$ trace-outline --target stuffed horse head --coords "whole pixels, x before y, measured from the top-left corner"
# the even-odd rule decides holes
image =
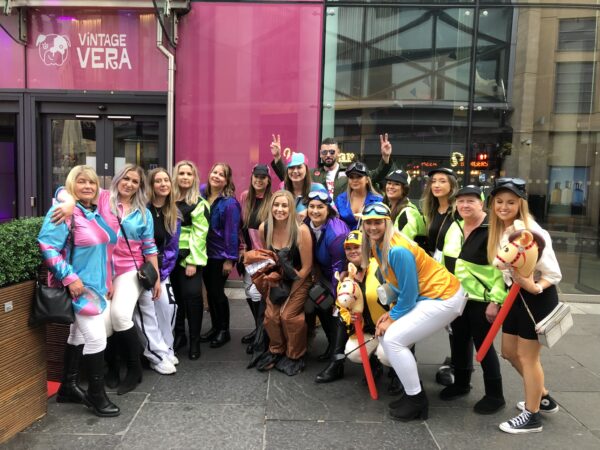
[[[339,307],[347,309],[349,312],[353,313],[362,314],[364,307],[364,301],[362,291],[354,279],[358,270],[355,265],[349,262],[348,267],[348,275],[340,280],[339,273],[336,272],[335,277],[339,282],[337,288],[337,303]]]
[[[494,260],[493,265],[501,270],[512,269],[525,278],[531,275],[538,260],[541,255],[545,245],[545,241],[538,234],[525,229],[521,229],[512,233],[509,237],[509,243],[500,249]]]

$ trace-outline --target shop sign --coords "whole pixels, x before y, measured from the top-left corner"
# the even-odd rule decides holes
[[[31,13],[31,40],[27,50],[29,86],[33,88],[48,88],[98,90],[166,90],[166,60],[156,47],[155,32],[156,23],[151,13],[137,13],[126,11],[93,11],[74,14],[61,10],[54,11],[36,11]]]

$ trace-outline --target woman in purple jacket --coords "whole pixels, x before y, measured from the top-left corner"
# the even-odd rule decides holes
[[[305,219],[305,223],[310,229],[313,241],[314,266],[315,271],[322,284],[330,290],[331,295],[335,297],[336,293],[337,281],[334,276],[336,272],[342,272],[346,266],[346,260],[343,244],[350,230],[344,221],[340,219],[332,204],[332,200],[327,190],[323,188],[322,190],[313,190],[308,194],[307,213],[308,217]],[[332,315],[333,309],[324,310],[316,306],[315,311],[320,321],[328,340],[328,346],[325,352],[319,356],[319,360],[324,361],[328,360],[335,351],[333,351],[337,341],[336,334],[342,333],[346,336],[345,327],[340,331],[336,329],[335,322]],[[340,345],[345,346],[345,339]],[[316,380],[319,382],[319,375]]]
[[[165,168],[157,168],[150,171],[147,176],[147,192],[149,200],[148,208],[152,215],[154,227],[154,237],[158,252],[158,261],[161,284],[161,292],[159,297],[153,300],[151,291],[144,291],[140,297],[134,316],[134,320],[139,330],[144,337],[144,355],[150,363],[150,367],[159,374],[168,375],[175,373],[178,360],[174,353],[173,346],[173,326],[175,321],[176,307],[169,276],[175,266],[178,255],[179,236],[181,225],[178,215],[178,209],[173,196],[171,178]]]
[[[218,348],[230,341],[229,323],[230,315],[228,299],[225,293],[225,283],[239,255],[239,232],[241,208],[235,197],[235,187],[232,180],[232,171],[229,165],[225,163],[216,163],[208,174],[208,183],[202,190],[202,196],[210,203],[210,224],[207,239],[207,249],[208,261],[203,273],[212,325],[212,329],[200,337],[201,342],[210,342],[210,348]]]

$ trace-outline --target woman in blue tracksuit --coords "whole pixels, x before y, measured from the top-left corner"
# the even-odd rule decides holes
[[[373,203],[382,201],[383,197],[374,190],[367,166],[361,162],[354,162],[348,166],[345,173],[348,178],[348,185],[347,190],[335,198],[335,206],[341,218],[348,226],[350,230],[357,229],[359,223],[356,217],[356,215],[361,213],[364,207]]]
[[[343,243],[349,232],[347,225],[339,218],[332,206],[332,201],[327,190],[324,188],[320,190],[311,191],[308,195],[306,226],[310,229],[313,240],[314,267],[324,285],[330,289],[332,296],[335,296],[337,281],[334,276],[336,272],[344,271],[346,262]],[[332,318],[332,308],[326,311],[316,306],[315,311],[319,318],[328,340],[328,348],[318,359],[323,360],[328,360],[331,354],[336,332],[332,327],[335,322]],[[342,333],[346,334],[344,329]]]

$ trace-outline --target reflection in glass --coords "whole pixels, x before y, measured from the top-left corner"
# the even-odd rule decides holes
[[[17,172],[17,143],[16,138],[17,134],[16,123],[16,115],[12,114],[0,114],[0,193],[0,222],[7,221],[17,216],[16,197],[17,199],[17,180],[16,176]]]
[[[158,167],[159,163],[158,138],[159,138],[159,125],[157,121],[140,121],[122,120],[113,122],[114,173],[117,173],[125,164],[130,163],[138,165],[142,167],[146,170]]]
[[[75,166],[84,164],[93,167],[96,171],[96,121],[75,120],[65,119],[51,119],[51,144],[52,166],[52,191],[64,184],[66,177],[71,169]]]

